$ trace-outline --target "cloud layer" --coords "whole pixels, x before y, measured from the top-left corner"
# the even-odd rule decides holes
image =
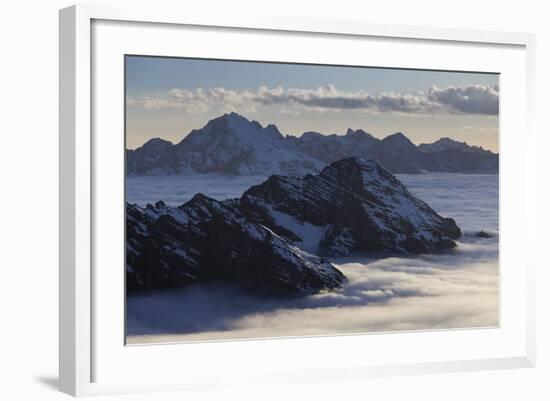
[[[261,299],[239,292],[237,288],[215,285],[201,285],[178,291],[128,299],[128,343],[173,342],[204,340],[376,332],[385,331],[421,330],[495,326],[499,324],[497,240],[484,244],[466,244],[455,254],[408,259],[404,258],[389,258],[376,261],[369,260],[355,261],[337,266],[348,276],[349,284],[339,291],[323,293],[293,300]]]
[[[244,90],[229,90],[222,87],[190,90],[174,88],[166,92],[147,96],[127,97],[128,106],[150,108],[148,109],[178,108],[190,113],[206,112],[212,109],[233,110],[244,112],[256,112],[258,107],[279,106],[285,111],[313,110],[318,112],[352,110],[379,113],[396,113],[421,115],[441,113],[460,114],[497,115],[499,110],[499,87],[495,85],[470,85],[463,87],[450,86],[443,88],[433,86],[426,91],[409,94],[387,92],[374,95],[363,91],[342,91],[331,85],[311,89],[277,87],[271,88],[263,86],[254,91]]]

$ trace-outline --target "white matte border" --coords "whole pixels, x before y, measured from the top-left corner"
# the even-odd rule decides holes
[[[426,46],[426,57],[419,57],[418,48],[408,60],[403,59],[407,52],[400,54],[381,49],[381,54],[370,53],[376,64],[344,52],[365,45],[386,48],[399,44],[399,39],[320,35],[232,30],[222,33],[243,41],[249,47],[229,46],[214,46],[219,40],[219,30],[166,25],[133,24],[122,28],[115,23],[98,22],[102,32],[94,29],[95,47],[93,54],[94,94],[93,176],[94,238],[94,283],[99,295],[94,298],[94,354],[91,361],[97,382],[91,385],[81,377],[76,380],[74,393],[94,393],[106,391],[158,390],[230,383],[240,374],[256,377],[257,382],[294,378],[323,379],[329,371],[331,376],[359,377],[369,374],[395,374],[529,365],[526,355],[527,315],[527,269],[508,269],[502,264],[502,328],[491,330],[468,330],[310,338],[133,347],[123,347],[121,308],[124,295],[120,285],[123,279],[122,259],[123,205],[122,113],[123,109],[121,78],[123,60],[120,55],[126,53],[178,56],[213,57],[236,59],[262,59],[260,48],[252,54],[254,40],[249,37],[259,33],[262,40],[275,41],[266,60],[336,63],[338,51],[327,54],[314,54],[295,44],[297,37],[307,42],[321,40],[323,48],[331,43],[342,50],[339,64],[353,64],[445,69],[501,71],[501,115],[506,117],[501,119],[501,177],[506,177],[506,185],[501,185],[501,233],[524,232],[534,212],[526,197],[534,191],[532,180],[528,180],[527,161],[532,156],[525,144],[528,134],[525,127],[526,77],[525,48],[451,42],[414,41],[415,46]],[[411,34],[398,27],[384,28],[381,33],[393,32],[393,36],[464,38],[475,40],[475,32],[417,29]],[[518,237],[501,235],[501,256],[517,266],[528,266],[521,254],[529,246]],[[181,37],[170,39],[163,35],[182,35],[186,38],[198,33],[205,34],[199,41],[212,41],[209,56],[201,49],[182,46]],[[91,13],[103,17],[164,21],[158,14],[146,17],[138,12],[130,16],[104,8],[94,8]],[[486,34],[476,40],[527,44],[529,38],[522,35]],[[317,31],[346,31],[343,25],[318,23]],[[447,47],[451,53],[469,54],[469,59],[460,61],[452,57],[441,57]],[[382,347],[393,347],[396,355],[388,356],[375,351]],[[77,137],[86,138],[85,126],[76,130]],[[79,26],[91,22],[88,14],[82,16]],[[372,26],[365,25],[364,33],[377,32]],[[74,352],[82,354],[87,349],[84,344]],[[429,59],[430,47],[439,57]],[[289,355],[293,355],[292,370],[288,367]],[[505,96],[506,91],[514,94],[514,99]],[[174,21],[173,13],[163,19]],[[519,319],[519,324],[513,324],[509,318]],[[295,43],[284,46],[285,38]],[[312,45],[308,50],[314,51],[320,45]],[[481,341],[485,347],[471,346]],[[230,363],[221,363],[225,358],[233,359]],[[76,181],[84,176],[77,172]],[[513,133],[525,131],[525,136]],[[77,368],[86,369],[81,362]],[[80,79],[85,81],[85,70]]]
[[[248,373],[253,365],[255,374],[305,370],[482,359],[519,356],[525,353],[526,292],[525,269],[514,268],[522,264],[522,253],[516,250],[526,249],[525,237],[528,207],[525,190],[516,190],[525,184],[525,154],[517,150],[523,139],[510,133],[524,131],[525,113],[517,104],[525,104],[524,65],[524,49],[517,46],[473,45],[460,42],[445,43],[441,42],[366,37],[328,36],[270,31],[251,31],[170,25],[98,21],[92,26],[93,62],[94,160],[96,164],[93,199],[96,207],[94,240],[96,289],[94,302],[95,318],[95,376],[97,380],[123,380],[130,377],[139,380],[163,379],[194,375],[205,378],[225,378]],[[124,105],[123,76],[125,54],[163,55],[245,60],[292,61],[325,64],[342,64],[451,70],[500,71],[502,91],[502,176],[507,178],[502,186],[501,252],[502,298],[501,328],[489,330],[460,330],[361,336],[302,337],[291,340],[265,340],[124,347],[122,343],[124,315],[123,291],[124,241],[123,109]],[[191,364],[180,364],[184,360],[193,360]]]

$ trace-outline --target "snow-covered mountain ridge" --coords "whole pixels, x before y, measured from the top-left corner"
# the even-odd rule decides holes
[[[221,173],[231,175],[269,175],[273,174],[296,175],[315,174],[328,164],[346,157],[360,157],[376,161],[394,174],[430,172],[484,173],[498,173],[498,154],[445,137],[431,144],[414,145],[403,133],[397,133],[382,139],[376,138],[364,131],[348,129],[345,135],[325,135],[315,132],[307,132],[298,137],[288,135],[284,137],[273,123],[264,127],[256,121],[251,121],[236,113],[230,113],[211,120],[202,128],[191,132],[176,144],[157,138],[151,139],[138,149],[126,151],[126,166],[128,175],[166,175],[192,173]]]
[[[346,277],[323,257],[366,252],[424,253],[452,248],[461,232],[454,220],[439,215],[404,187],[398,179],[375,162],[358,158],[348,158],[332,163],[319,174],[301,177],[274,175],[261,184],[252,187],[240,198],[220,202],[199,193],[179,207],[170,207],[161,202],[143,207],[132,204],[126,204],[127,224],[127,281],[129,291],[143,290],[187,285],[195,282],[230,281],[252,290],[273,293],[309,293],[341,286]]]

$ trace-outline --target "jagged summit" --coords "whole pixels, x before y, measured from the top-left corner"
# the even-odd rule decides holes
[[[214,119],[209,121],[206,126],[209,124],[214,123],[223,122],[229,125],[232,129],[237,130],[241,129],[250,130],[262,130],[263,128],[259,122],[255,120],[250,120],[242,115],[238,113],[234,112],[230,112],[223,115]]]
[[[473,152],[490,154],[492,153],[488,151],[479,146],[471,146],[464,142],[456,141],[451,138],[447,137],[443,137],[432,143],[426,144],[419,144],[418,148],[426,152],[451,151]]]
[[[399,180],[375,161],[355,157],[337,161],[329,165],[318,175],[308,175],[302,178],[281,176],[273,176],[263,183],[247,190],[240,201],[242,211],[248,218],[270,227],[276,232],[299,243],[309,252],[333,255],[375,251],[398,252],[431,252],[438,249],[454,247],[453,239],[460,237],[460,230],[453,220],[441,217],[426,204],[410,193]]]
[[[221,117],[227,118],[234,119],[244,119],[248,121],[249,121],[247,118],[238,113],[234,111],[227,113],[223,113],[225,114]]]
[[[348,158],[342,159],[332,163],[323,170],[320,175],[321,176],[327,175],[331,171],[337,171],[341,173],[348,173],[359,170],[363,179],[363,185],[368,185],[374,181],[387,180],[390,182],[400,182],[397,178],[377,162],[371,159],[367,159],[360,157],[350,157]]]
[[[256,121],[251,121],[236,113],[230,113],[209,121],[204,127],[198,130],[194,130],[181,141],[175,148],[179,172],[192,171],[198,173],[205,173],[216,172],[231,175],[267,175],[276,173],[283,174],[295,174],[299,175],[311,171],[318,171],[322,166],[321,162],[299,152],[290,146],[276,126],[271,124],[264,127]]]
[[[376,141],[377,139],[369,133],[361,129],[354,130],[350,128],[348,128],[345,134],[345,137],[351,138],[351,139],[356,141],[361,140],[372,141]]]

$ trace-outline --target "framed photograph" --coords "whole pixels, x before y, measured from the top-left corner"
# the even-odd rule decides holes
[[[533,35],[335,22],[251,18],[236,22],[148,9],[114,9],[102,6],[74,6],[60,11],[60,388],[73,395],[203,388],[218,386],[348,378],[533,366],[535,359],[533,270],[536,262],[527,233],[535,231],[534,134],[531,129],[534,77]]]

